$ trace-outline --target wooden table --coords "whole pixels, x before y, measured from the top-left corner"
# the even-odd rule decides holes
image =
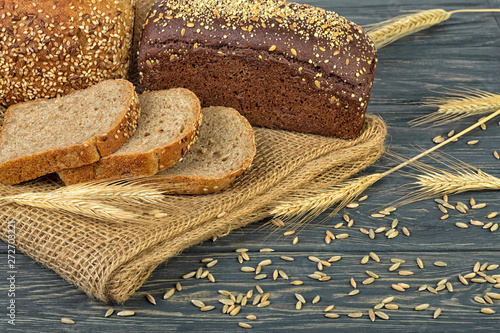
[[[500,292],[489,283],[460,284],[457,275],[471,273],[474,263],[500,264],[500,231],[494,232],[473,226],[466,229],[457,228],[454,223],[473,219],[489,222],[485,215],[500,210],[499,192],[466,193],[449,197],[452,203],[459,201],[468,204],[472,196],[479,203],[486,203],[488,207],[463,214],[451,210],[449,219],[441,220],[442,214],[433,200],[427,200],[400,207],[388,217],[379,219],[369,216],[404,194],[399,187],[413,180],[396,173],[384,179],[367,191],[369,198],[357,208],[344,210],[332,219],[325,214],[300,231],[298,245],[291,245],[292,236],[286,237],[282,235],[286,228],[273,233],[260,222],[213,242],[209,241],[192,248],[158,268],[150,278],[129,301],[114,310],[133,310],[137,315],[125,318],[103,316],[110,306],[93,300],[52,272],[22,254],[16,255],[16,326],[8,325],[7,245],[1,242],[0,303],[0,329],[28,332],[80,332],[243,331],[238,322],[250,323],[255,331],[387,331],[499,331],[500,301],[494,301],[494,305],[480,305],[472,299],[489,291]],[[435,90],[460,87],[475,88],[500,93],[500,14],[457,14],[448,21],[428,30],[406,38],[379,51],[379,65],[368,113],[383,116],[388,126],[387,149],[411,158],[418,150],[433,147],[432,137],[465,128],[479,118],[473,117],[440,127],[428,128],[410,128],[407,122],[437,109],[419,106],[424,97],[438,96]],[[382,1],[314,0],[311,4],[335,11],[362,25],[381,21],[399,15],[404,10],[480,8],[500,8],[500,0],[454,1],[421,1],[417,4],[410,0]],[[498,177],[500,161],[494,158],[493,152],[500,149],[500,118],[489,122],[486,131],[474,130],[458,142],[444,147],[441,151]],[[236,294],[254,290],[257,284],[268,294],[271,303],[266,309],[247,304],[236,317],[221,313],[218,290],[227,290]],[[360,232],[358,228],[390,228],[393,218],[400,220],[398,228],[407,227],[411,233],[410,238],[402,234],[391,240],[379,233],[374,240]],[[181,279],[182,275],[203,265],[200,260],[207,257],[218,259],[218,264],[210,269],[217,281]],[[382,309],[391,319],[370,322],[367,311],[387,296],[393,296],[399,310]],[[328,282],[319,282],[307,276],[318,269],[308,256],[314,256],[326,260],[335,255],[343,258],[322,271],[333,278]],[[255,266],[263,259],[271,259],[273,264],[262,269],[269,277],[257,282],[253,274],[240,271],[241,266]],[[417,290],[423,283],[435,287],[441,279],[448,279],[455,291],[442,290],[436,294]],[[326,229],[349,234],[349,238],[325,244],[324,238]],[[384,171],[395,162],[385,156],[365,173]],[[341,222],[344,212],[355,220],[353,228],[333,229],[334,225]],[[236,248],[249,248],[250,261],[242,265],[237,260]],[[168,300],[162,300],[163,293],[180,281],[183,289]],[[213,311],[202,312],[190,302],[193,298],[215,306]],[[371,251],[377,253],[381,262],[370,261],[362,266],[359,261]],[[325,318],[323,310],[329,304],[335,305],[333,312],[341,316],[336,319]],[[372,284],[363,286],[362,281],[368,278],[367,269],[381,276]],[[276,269],[284,270],[290,278],[273,281],[271,274]],[[391,257],[405,260],[398,271],[390,272]],[[411,285],[406,292],[395,291],[391,285],[400,281]],[[295,292],[303,295],[307,302],[297,311]],[[347,296],[353,289],[349,282],[352,277],[358,283],[359,295]],[[482,306],[494,309],[497,313],[489,315],[480,313]],[[64,325],[59,321],[64,316],[75,321],[75,325]],[[152,294],[157,300],[156,307],[146,300],[145,294]],[[415,306],[426,303],[430,305],[426,311],[414,311]],[[362,312],[362,318],[349,318],[347,313]],[[413,271],[413,276],[399,276],[399,270]],[[434,309],[442,308],[441,317],[433,319]],[[425,268],[417,268],[416,258],[422,258]],[[290,285],[291,280],[303,280],[303,286]],[[444,168],[432,159],[424,159],[426,163]],[[465,143],[473,138],[480,141],[472,147]],[[446,261],[447,267],[433,266],[436,261]],[[284,255],[294,257],[294,263],[279,258]],[[250,313],[258,317],[254,322],[244,318]],[[272,253],[258,252],[260,248],[274,248]],[[317,294],[322,298],[317,304],[310,303]],[[495,269],[487,274],[500,274],[500,269]],[[496,223],[500,221],[500,216],[490,220]]]

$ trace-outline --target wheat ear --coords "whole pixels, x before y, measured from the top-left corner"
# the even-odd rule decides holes
[[[463,9],[465,10],[446,11],[442,9],[432,9],[406,15],[399,16],[392,19],[375,24],[367,26],[366,30],[368,35],[374,43],[376,48],[379,49],[392,43],[397,40],[406,36],[431,27],[447,20],[455,13],[486,12],[500,12],[500,9],[483,9],[471,10]]]
[[[85,200],[110,201],[118,201],[122,203],[132,203],[136,204],[145,203],[159,203],[163,201],[164,197],[163,193],[156,189],[156,185],[146,184],[137,184],[121,180],[123,181],[103,182],[96,182],[77,184],[59,188],[51,193],[63,194],[65,197]]]
[[[404,172],[405,175],[416,180],[416,181],[405,186],[408,190],[408,194],[396,202],[391,204],[399,206],[422,200],[439,197],[446,194],[449,195],[472,191],[493,190],[500,190],[500,179],[455,158],[449,158],[439,155],[439,158],[432,157],[437,162],[446,166],[446,170],[418,162],[412,164],[412,168],[420,172],[417,174],[410,172]]]
[[[393,173],[427,155],[445,145],[455,140],[500,114],[500,109],[490,115],[481,119],[474,124],[441,143],[382,173],[378,173],[349,180],[330,189],[311,194],[308,196],[300,196],[284,201],[271,210],[270,214],[280,218],[289,218],[296,214],[301,217],[312,212],[310,216],[314,217],[319,215],[333,205],[338,204],[332,214],[333,215],[363,193],[367,189],[379,180],[388,175]]]
[[[307,193],[304,193],[291,196],[290,200],[284,201],[270,212],[273,215],[288,218],[295,216],[299,218],[307,214],[312,218],[317,216],[323,212],[325,208],[330,207],[335,204],[338,204],[337,208],[334,213],[335,213],[348,203],[354,200],[365,190],[382,178],[382,173],[377,173],[357,178],[345,182],[328,190],[312,196]]]
[[[51,210],[64,211],[97,219],[120,222],[124,221],[133,222],[138,218],[137,214],[112,206],[99,202],[88,200],[69,198],[61,194],[48,192],[50,193],[26,193],[0,198],[1,201],[15,203],[21,205],[29,206]]]
[[[415,119],[408,123],[412,126],[417,126],[425,124],[432,123],[431,127],[444,125],[466,117],[490,113],[500,108],[500,95],[476,89],[456,89],[443,93],[450,96],[442,97],[428,98],[423,105],[430,107],[439,107],[438,111]]]

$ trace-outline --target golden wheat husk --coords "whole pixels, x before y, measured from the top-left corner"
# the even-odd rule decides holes
[[[369,187],[382,178],[382,174],[376,173],[370,175],[364,176],[347,181],[330,189],[322,191],[318,193],[313,193],[309,191],[295,194],[286,201],[284,201],[273,209],[270,213],[276,217],[285,218],[289,218],[293,217],[300,218],[307,214],[308,218],[312,219],[320,214],[333,205],[338,204],[337,208],[334,210],[333,214],[337,213],[341,208],[354,200]]]
[[[125,221],[129,222],[133,222],[137,220],[138,214],[117,207],[94,201],[71,198],[65,196],[57,193],[26,193],[0,198],[4,202],[16,203],[16,204],[58,211],[63,211],[98,219],[109,221],[121,222]]]
[[[139,204],[144,203],[160,203],[165,198],[161,191],[157,190],[153,184],[135,184],[133,180],[129,181],[125,181],[102,182],[94,182],[70,185],[71,186],[62,187],[52,192],[76,199],[102,201],[104,202],[119,201],[123,203]]]
[[[337,204],[331,215],[335,215],[338,211],[357,198],[367,189],[379,180],[386,176],[399,170],[404,167],[416,162],[419,159],[429,154],[450,142],[454,141],[460,137],[485,123],[496,116],[500,115],[500,109],[487,116],[477,121],[477,122],[439,144],[409,159],[382,173],[377,173],[347,181],[328,190],[316,192],[299,193],[295,196],[291,196],[292,200],[283,201],[270,211],[270,214],[283,219],[288,219],[292,218],[295,220],[304,217],[309,221],[328,209],[333,205]]]
[[[443,169],[438,167],[429,165],[419,162],[413,163],[411,167],[420,173],[404,172],[405,175],[416,180],[405,187],[409,194],[401,198],[396,204],[399,206],[408,204],[413,202],[449,195],[472,191],[496,190],[500,190],[500,179],[453,157],[446,157],[440,154],[432,157],[434,161],[443,166]]]
[[[366,29],[368,35],[374,43],[376,48],[379,49],[392,43],[404,37],[422,30],[424,30],[436,25],[449,19],[454,13],[489,12],[499,12],[500,9],[480,9],[472,10],[463,9],[465,10],[446,11],[442,9],[432,9],[395,17],[389,20],[367,26]]]
[[[486,114],[490,113],[500,108],[500,95],[477,89],[472,89],[461,88],[450,90],[442,93],[449,96],[441,97],[427,98],[423,105],[429,107],[439,107],[438,111],[415,119],[408,123],[412,126],[419,126],[425,124],[432,123],[431,127],[444,125],[467,117]]]

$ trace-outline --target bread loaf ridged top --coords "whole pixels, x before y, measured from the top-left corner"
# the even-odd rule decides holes
[[[324,10],[307,5],[266,0],[233,1],[229,0],[160,0],[153,6],[146,22],[141,43],[153,45],[173,40],[193,44],[196,49],[196,42],[206,47],[227,47],[227,51],[237,48],[242,49],[248,48],[280,54],[290,59],[305,63],[302,71],[317,71],[315,85],[322,88],[331,85],[326,79],[332,72],[346,83],[353,85],[360,85],[371,83],[376,61],[376,51],[372,42],[363,32],[361,27],[334,12]]]
[[[129,52],[133,29],[135,0],[66,0],[62,1],[44,0],[0,0],[0,104],[9,105],[41,97],[49,98],[66,94],[74,89],[82,89],[105,79],[116,78],[125,78],[128,70]]]

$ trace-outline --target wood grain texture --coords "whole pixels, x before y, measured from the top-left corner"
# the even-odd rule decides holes
[[[22,254],[16,254],[16,326],[7,324],[8,289],[7,244],[0,243],[0,330],[50,332],[56,331],[85,332],[245,331],[237,322],[249,322],[254,328],[247,331],[270,332],[298,331],[317,332],[323,330],[331,331],[440,332],[497,331],[500,318],[500,300],[491,305],[480,305],[472,299],[487,292],[500,292],[490,283],[471,283],[467,286],[460,283],[457,276],[469,273],[476,262],[500,264],[500,231],[493,232],[474,226],[464,229],[457,228],[454,223],[475,219],[487,222],[486,214],[500,210],[499,192],[466,193],[449,197],[450,201],[467,203],[471,197],[487,204],[486,208],[463,214],[451,210],[448,220],[440,220],[441,213],[432,199],[398,208],[391,216],[381,219],[371,218],[370,214],[403,195],[400,186],[411,181],[401,174],[394,174],[382,180],[367,191],[369,198],[356,209],[346,209],[332,219],[325,214],[300,230],[298,245],[291,245],[293,236],[282,236],[287,227],[277,230],[268,228],[264,220],[213,242],[209,241],[192,248],[158,268],[142,288],[124,305],[114,306],[115,314],[104,319],[105,311],[112,306],[89,299],[83,292],[70,285],[55,274]],[[382,116],[388,125],[387,149],[410,158],[420,150],[433,147],[432,137],[467,128],[476,118],[464,119],[452,124],[433,128],[410,128],[406,122],[436,109],[419,106],[424,97],[438,96],[439,89],[459,87],[476,88],[499,93],[500,79],[498,68],[500,44],[500,14],[456,14],[447,22],[405,38],[380,50],[378,71],[368,112]],[[416,3],[409,0],[387,1],[310,0],[311,4],[335,11],[362,25],[378,22],[400,14],[404,10],[482,8],[500,8],[500,0],[481,0],[471,4],[465,1],[427,0]],[[499,177],[500,161],[493,158],[493,151],[500,150],[500,118],[487,124],[487,131],[475,130],[459,141],[444,147],[441,151]],[[259,284],[270,296],[271,306],[259,309],[249,303],[237,316],[222,315],[219,290],[224,289],[236,293],[245,293]],[[401,234],[392,240],[379,233],[373,241],[360,232],[358,228],[390,227],[393,218],[399,219],[399,231],[404,226],[411,230],[410,238]],[[342,259],[322,271],[332,277],[330,281],[320,282],[307,277],[317,269],[316,264],[308,259],[311,254],[325,260],[334,255],[341,255]],[[366,312],[384,298],[395,295],[394,303],[399,305],[399,310],[383,310],[391,319],[371,322]],[[205,265],[199,261],[207,257],[218,259],[218,264],[209,269],[217,281],[213,284],[206,279],[182,279],[181,275]],[[271,259],[273,264],[262,268],[268,278],[258,281],[254,280],[254,274],[240,271],[241,266],[255,266],[263,259]],[[452,283],[454,292],[444,290],[436,294],[416,290],[423,284],[435,286],[444,277]],[[407,260],[400,269],[415,272],[411,277],[388,271],[391,257]],[[365,173],[382,172],[396,163],[385,156]],[[323,241],[326,231],[350,234],[347,239],[333,241],[328,245]],[[341,222],[345,212],[355,220],[353,228],[334,229],[334,225]],[[241,247],[249,248],[250,261],[240,264],[234,250]],[[163,293],[177,282],[181,282],[183,289],[167,300],[162,299]],[[195,298],[215,307],[212,311],[202,312],[189,302]],[[382,261],[360,265],[361,259],[371,251],[376,252]],[[336,305],[333,311],[341,316],[337,319],[324,318],[323,308],[331,304]],[[290,279],[273,281],[271,277],[275,268],[285,271]],[[295,310],[295,293],[303,294],[307,302],[300,311]],[[381,276],[372,285],[363,285],[362,281],[368,277],[366,269]],[[410,289],[404,293],[393,290],[391,284],[399,282],[409,283]],[[116,310],[136,310],[136,316],[124,318],[116,317]],[[357,296],[346,296],[353,288],[348,281],[354,277],[360,291]],[[482,307],[490,307],[498,313],[489,316],[479,312]],[[414,306],[429,302],[430,308],[424,311],[415,311]],[[75,321],[75,325],[66,325],[59,322],[63,316]],[[356,319],[346,316],[352,312],[363,312],[363,318]],[[146,300],[146,294],[154,295],[157,302],[156,307]],[[259,248],[272,247],[276,252],[260,254]],[[437,307],[443,310],[438,320],[431,317]],[[295,262],[282,261],[281,255],[294,256]],[[416,257],[423,259],[425,269],[417,268]],[[448,267],[434,267],[434,261],[445,261]],[[292,279],[305,281],[301,286],[290,286]],[[468,146],[466,142],[473,139],[480,140],[476,146]],[[254,322],[244,319],[249,313],[258,317]],[[311,302],[317,294],[322,299],[314,306]],[[495,269],[487,274],[500,274],[500,269]],[[426,158],[424,162],[437,165],[432,159]],[[499,224],[500,216],[490,220]]]

